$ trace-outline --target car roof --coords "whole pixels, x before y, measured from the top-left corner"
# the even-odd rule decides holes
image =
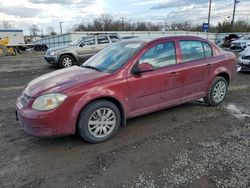
[[[129,39],[124,41],[139,42],[146,42],[144,43],[158,42],[168,40],[196,40],[208,42],[209,41],[205,39],[200,37],[192,36],[169,36],[165,37],[149,37],[143,38]]]

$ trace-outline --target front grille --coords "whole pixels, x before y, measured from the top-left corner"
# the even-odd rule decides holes
[[[24,106],[30,101],[31,97],[30,97],[24,93],[23,93],[21,97],[21,104]]]

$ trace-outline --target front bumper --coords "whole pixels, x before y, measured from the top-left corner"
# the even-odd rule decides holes
[[[59,136],[70,135],[75,134],[75,124],[72,117],[70,115],[66,115],[64,110],[66,105],[66,109],[70,110],[67,104],[66,103],[63,108],[58,107],[57,109],[49,111],[41,112],[34,110],[29,107],[29,105],[25,106],[24,107],[21,103],[21,98],[20,96],[17,100],[16,105],[16,116],[19,123],[23,130],[28,133],[35,136],[44,137],[50,137]]]
[[[241,70],[239,71],[250,71],[250,65],[247,65],[240,63],[237,64],[241,67]]]
[[[44,59],[49,63],[53,65],[57,65],[58,63],[58,58],[55,56],[44,56]]]

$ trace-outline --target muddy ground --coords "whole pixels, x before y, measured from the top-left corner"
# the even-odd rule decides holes
[[[57,70],[48,66],[44,60],[42,53],[29,53],[13,57],[0,57],[0,175],[0,187],[103,187],[187,187],[191,188],[226,187],[250,187],[250,73],[238,73],[237,77],[231,86],[225,102],[217,107],[211,107],[199,102],[193,102],[129,120],[126,127],[121,129],[115,137],[107,142],[96,145],[87,144],[79,136],[70,136],[59,138],[42,139],[31,136],[25,133],[16,122],[14,113],[16,100],[26,83],[40,75]]]

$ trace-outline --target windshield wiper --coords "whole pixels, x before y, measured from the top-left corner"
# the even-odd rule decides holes
[[[98,71],[100,71],[102,70],[98,68],[93,66],[87,65],[82,65],[81,67],[87,68]]]

